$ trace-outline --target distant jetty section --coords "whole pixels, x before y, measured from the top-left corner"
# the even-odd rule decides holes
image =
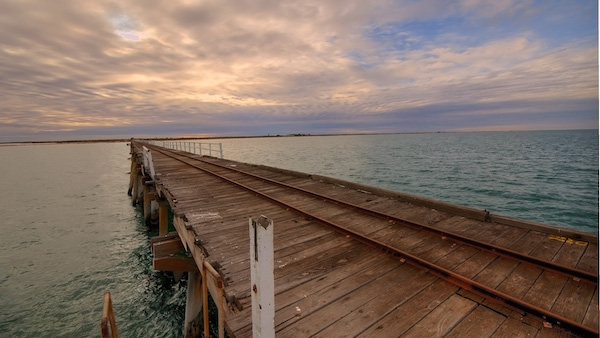
[[[220,336],[249,337],[255,332],[273,332],[278,337],[333,336],[388,337],[404,335],[425,336],[598,336],[598,235],[493,215],[486,211],[442,202],[322,176],[226,160],[202,150],[207,147],[191,142],[163,142],[131,140],[131,172],[129,190],[134,205],[143,204],[144,216],[149,224],[158,224],[159,236],[152,239],[154,269],[189,275],[184,334],[189,337],[208,336],[210,328]],[[272,230],[272,290],[255,281],[253,255],[259,252],[251,238],[253,223]],[[216,304],[218,319],[208,322],[209,297]],[[263,293],[274,298],[273,304],[261,303]],[[260,276],[268,282],[270,271]]]

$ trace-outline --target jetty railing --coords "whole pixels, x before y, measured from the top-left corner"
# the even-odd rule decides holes
[[[118,338],[116,323],[110,293],[109,291],[106,291],[104,295],[102,316],[101,323],[101,330],[103,338]],[[109,324],[110,326],[110,332],[109,329]]]
[[[219,158],[223,159],[223,154],[222,143],[193,142],[189,141],[171,141],[149,140],[140,140],[153,145],[160,146],[165,148],[184,151],[195,154],[202,155],[210,156]]]

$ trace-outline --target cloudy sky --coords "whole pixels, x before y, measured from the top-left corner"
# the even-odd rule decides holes
[[[598,128],[598,1],[435,0],[340,1],[310,0],[177,1],[128,0],[0,0],[0,142],[6,141],[161,136],[258,135],[300,133],[322,134],[333,133],[555,129]]]

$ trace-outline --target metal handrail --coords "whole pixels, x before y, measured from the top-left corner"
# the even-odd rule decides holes
[[[149,140],[145,139],[140,141],[150,144],[170,149],[177,150],[185,151],[191,153],[201,155],[211,156],[212,157],[223,158],[223,154],[222,143],[195,142],[185,141],[169,141]]]

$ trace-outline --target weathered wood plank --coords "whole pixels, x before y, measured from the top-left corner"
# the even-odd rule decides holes
[[[573,279],[569,279],[551,309],[555,313],[571,319],[577,322],[582,322],[587,311],[593,295],[597,289],[597,285],[582,281],[576,281]]]
[[[412,278],[404,281],[401,286],[391,288],[386,292],[381,293],[369,301],[318,333],[313,337],[321,337],[326,338],[335,336],[338,337],[353,337],[363,331],[365,327],[368,327],[385,316],[419,292],[438,279],[431,275],[425,275],[422,279],[414,280]]]
[[[468,278],[472,278],[479,273],[495,260],[497,256],[494,254],[484,251],[479,251],[457,267],[452,270]]]
[[[552,261],[555,263],[571,267],[575,267],[584,253],[588,245],[587,242],[576,241],[571,239],[567,239],[560,250],[555,256]]]
[[[431,226],[449,218],[453,217],[454,215],[446,212],[433,209],[427,209],[422,212],[406,218],[407,220],[415,223],[424,225]]]
[[[498,329],[491,337],[494,338],[526,338],[535,337],[538,331],[538,329],[534,327],[527,324],[521,322],[511,317],[509,317],[504,321]]]
[[[185,251],[182,243],[178,235],[176,238],[172,239],[159,241],[152,243],[152,250],[154,257],[160,257],[169,255],[173,254],[177,252],[181,252]]]
[[[551,261],[558,252],[562,247],[566,240],[566,237],[562,237],[554,235],[546,235],[545,237],[535,249],[530,252],[530,255],[534,257],[548,261]]]
[[[462,223],[468,220],[466,217],[460,216],[455,216],[436,223],[432,226],[440,230],[447,231],[454,233],[458,233],[467,228],[467,223],[461,226],[461,222]]]
[[[577,264],[577,268],[594,273],[598,273],[598,243],[589,243],[583,255]]]
[[[403,337],[443,337],[457,325],[462,320],[477,307],[477,303],[455,294],[450,297],[437,307],[403,335]]]
[[[510,227],[505,230],[502,234],[495,238],[491,243],[499,246],[508,248],[520,240],[528,231],[528,230],[516,227]]]
[[[481,241],[490,243],[495,240],[509,229],[509,227],[505,225],[496,223],[487,223],[487,225],[486,229],[479,234],[478,233],[477,239],[481,240]]]
[[[436,308],[447,299],[453,295],[459,288],[442,280],[438,280],[425,289],[381,319],[376,322],[360,334],[358,337],[364,338],[375,337],[393,337],[400,336]]]
[[[589,305],[582,324],[594,328],[598,329],[599,325],[599,315],[598,292],[598,287],[596,289]]]
[[[550,310],[561,292],[563,287],[567,281],[567,279],[564,275],[545,270],[540,276],[535,283],[529,290],[523,298],[523,300],[541,307],[545,309]]]
[[[153,269],[161,271],[186,272],[191,272],[198,271],[197,265],[193,258],[189,257],[179,256],[162,256],[164,257],[153,258]]]
[[[387,261],[382,265],[377,265],[366,270],[362,273],[351,276],[345,279],[343,284],[333,284],[314,293],[312,297],[303,299],[284,308],[277,312],[275,320],[277,336],[280,337],[301,335],[306,336],[316,333],[329,324],[349,312],[355,307],[363,304],[379,292],[383,292],[397,283],[409,277],[406,266],[400,266],[397,261],[390,265]],[[334,313],[330,313],[333,309]]]
[[[434,261],[435,264],[447,269],[451,270],[458,265],[464,262],[477,253],[479,250],[470,246],[463,245],[459,245],[457,249],[438,259]]]
[[[518,298],[522,298],[525,295],[542,273],[542,269],[529,264],[521,263],[512,272],[498,287],[498,291],[506,293]]]
[[[488,337],[495,332],[500,325],[505,321],[506,317],[483,306],[476,306],[478,307],[474,310],[461,321],[458,324],[445,338],[479,337]]]
[[[345,291],[341,297],[321,308],[316,311],[303,315],[297,320],[292,319],[285,328],[277,327],[277,337],[286,337],[309,336],[317,333],[323,329],[365,303],[382,292],[386,292],[397,283],[407,280],[422,277],[425,273],[414,274],[414,268],[407,265],[401,265],[396,268],[381,276],[367,283],[350,293]]]
[[[527,254],[534,250],[547,236],[547,234],[536,231],[530,230],[522,237],[511,246],[510,247],[512,250],[526,254]]]
[[[476,281],[492,287],[496,287],[505,280],[512,271],[517,267],[518,263],[513,260],[502,257],[498,257],[483,270],[475,276],[474,280]]]

